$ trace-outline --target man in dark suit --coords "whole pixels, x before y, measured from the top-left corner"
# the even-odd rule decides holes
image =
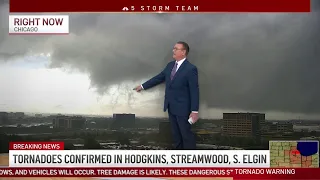
[[[198,74],[197,67],[189,62],[187,59],[187,56],[189,52],[189,45],[184,42],[177,42],[173,49],[173,55],[174,61],[169,62],[162,72],[157,75],[144,83],[136,87],[135,89],[138,93],[142,90],[146,90],[155,86],[161,83],[165,82],[166,86],[165,90],[164,111],[168,110],[169,118],[171,124],[175,149],[187,149],[191,150],[196,149],[196,142],[195,137],[191,129],[191,124],[195,123],[198,119],[199,101],[199,95]],[[188,118],[191,118],[193,122],[189,123]]]

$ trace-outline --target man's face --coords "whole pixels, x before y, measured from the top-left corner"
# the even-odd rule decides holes
[[[173,48],[173,58],[177,60],[182,58],[185,57],[185,49],[184,49],[182,44],[175,44],[175,46]]]

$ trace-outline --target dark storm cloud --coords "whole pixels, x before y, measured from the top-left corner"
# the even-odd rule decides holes
[[[46,37],[32,36],[9,36],[8,33],[8,23],[9,5],[5,1],[1,1],[0,6],[0,61],[5,61],[17,58],[17,57],[21,57],[28,53],[33,52],[43,52],[41,51],[45,48],[44,45],[44,40],[48,40],[47,39]]]
[[[14,42],[10,43],[10,37],[5,36],[1,42],[7,42],[7,46],[1,43],[0,53],[8,59],[11,56],[22,55],[29,51],[38,52],[46,50],[52,52],[52,62],[51,67],[67,67],[79,69],[89,74],[92,85],[97,88],[100,93],[104,93],[111,85],[148,78],[161,71],[167,62],[171,60],[171,49],[175,42],[181,40],[186,41],[191,45],[190,61],[197,65],[200,72],[201,96],[202,102],[213,108],[229,108],[263,111],[275,111],[305,113],[320,113],[320,83],[318,83],[320,75],[319,67],[320,63],[319,44],[320,14],[316,11],[319,3],[314,5],[314,12],[310,14],[237,14],[187,15],[117,14],[91,14],[71,15],[70,23],[71,35],[64,37],[49,37],[45,39],[37,37],[32,37],[26,40],[22,37],[13,38]]]

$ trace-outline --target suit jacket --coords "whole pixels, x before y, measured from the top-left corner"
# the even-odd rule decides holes
[[[197,67],[191,63],[186,59],[181,65],[175,75],[172,81],[170,77],[175,61],[169,62],[162,72],[157,75],[149,80],[142,84],[143,88],[146,90],[155,86],[161,83],[165,82],[166,86],[165,90],[164,109],[165,112],[169,108],[171,113],[175,115],[182,116],[188,116],[193,111],[199,111],[199,95],[198,74]]]

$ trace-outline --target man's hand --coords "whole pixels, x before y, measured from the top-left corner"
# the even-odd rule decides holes
[[[189,117],[191,117],[193,121],[193,123],[196,123],[197,122],[199,118],[198,113],[192,112]]]
[[[140,85],[138,86],[132,90],[136,90],[134,91],[139,92],[144,89],[142,87],[141,85]]]

